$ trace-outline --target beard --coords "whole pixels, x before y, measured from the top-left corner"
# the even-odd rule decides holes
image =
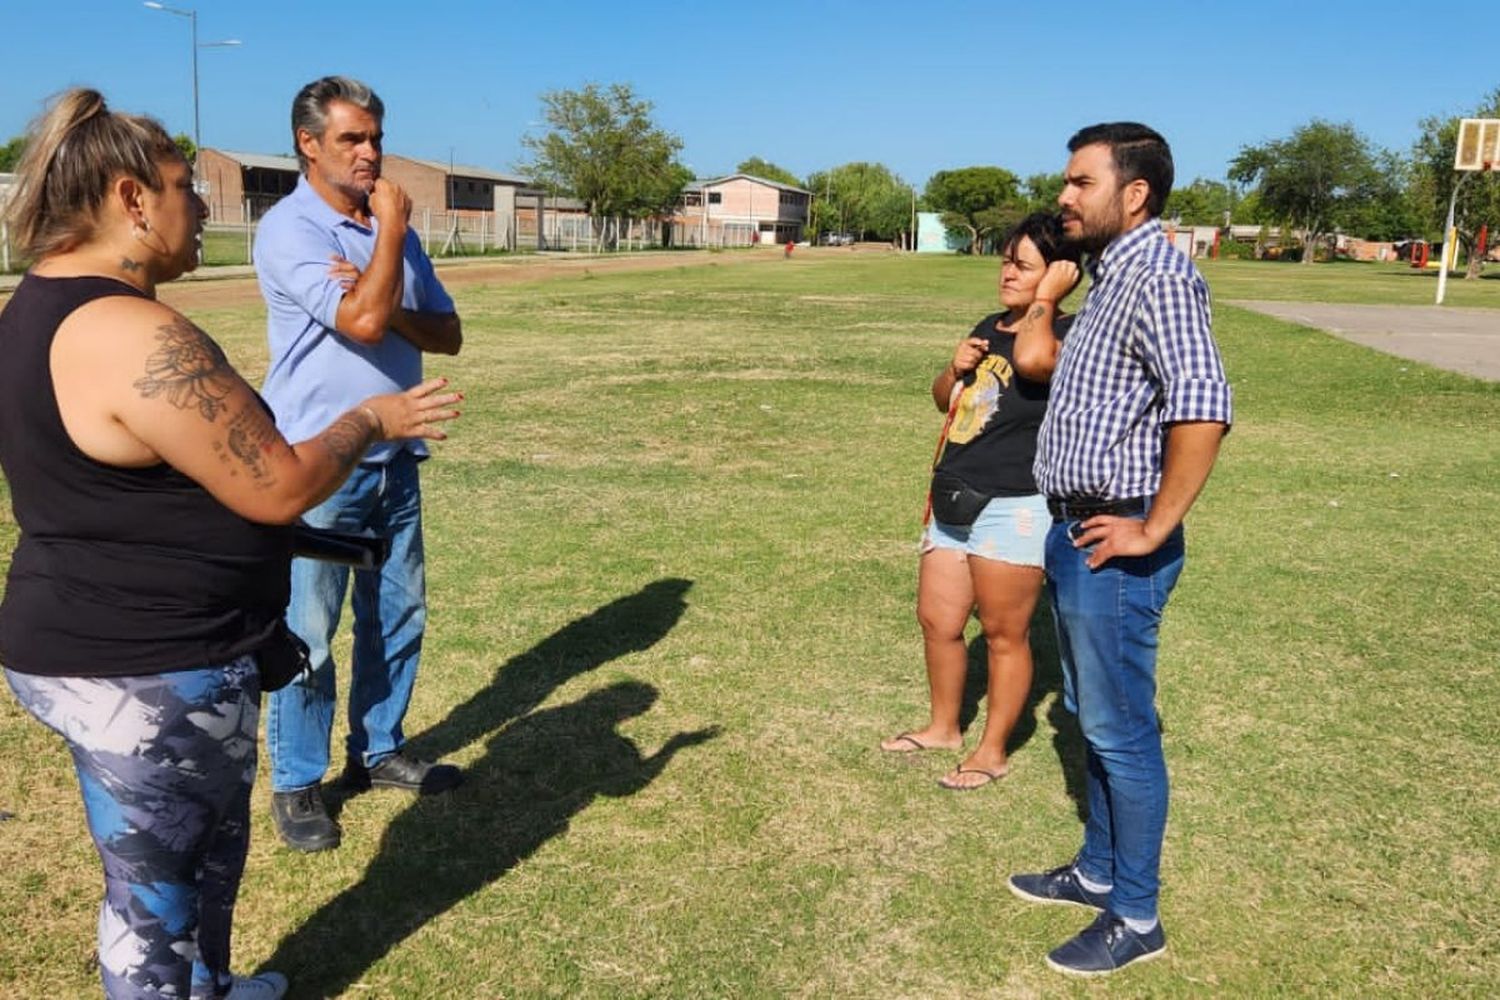
[[[1118,192],[1113,200],[1096,215],[1086,216],[1072,212],[1063,212],[1064,222],[1073,221],[1079,223],[1080,229],[1079,235],[1069,238],[1069,242],[1091,256],[1096,256],[1126,229],[1126,220],[1122,194]]]

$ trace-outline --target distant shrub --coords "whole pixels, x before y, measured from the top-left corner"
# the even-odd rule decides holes
[[[1250,260],[1255,259],[1255,243],[1239,242],[1227,240],[1221,240],[1219,248],[1219,259],[1240,260]]]

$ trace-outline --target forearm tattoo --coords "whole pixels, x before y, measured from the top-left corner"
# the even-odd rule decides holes
[[[350,411],[339,418],[320,436],[323,443],[341,466],[352,466],[364,453],[373,438],[373,430],[368,421],[362,418],[358,411]]]
[[[248,472],[255,485],[260,488],[270,487],[276,481],[268,458],[279,438],[274,425],[263,409],[256,404],[248,407],[232,418],[228,426],[227,441],[228,449]]]
[[[178,409],[194,407],[205,420],[214,421],[223,410],[234,383],[234,372],[221,348],[202,331],[184,318],[180,317],[159,328],[158,339],[162,345],[146,359],[146,375],[132,383],[145,399],[163,396]]]

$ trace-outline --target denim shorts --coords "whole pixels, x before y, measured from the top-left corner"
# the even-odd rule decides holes
[[[922,537],[921,550],[924,554],[935,549],[951,549],[967,554],[1024,566],[1043,567],[1046,538],[1051,522],[1044,495],[992,497],[971,526],[955,526],[933,519]]]

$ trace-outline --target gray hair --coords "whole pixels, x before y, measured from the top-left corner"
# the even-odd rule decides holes
[[[327,76],[305,85],[294,98],[291,117],[293,147],[304,175],[308,168],[308,161],[301,151],[297,136],[299,130],[305,130],[320,140],[326,130],[328,105],[333,101],[343,101],[369,113],[379,120],[384,120],[384,105],[378,95],[366,84],[356,79],[340,76]]]

